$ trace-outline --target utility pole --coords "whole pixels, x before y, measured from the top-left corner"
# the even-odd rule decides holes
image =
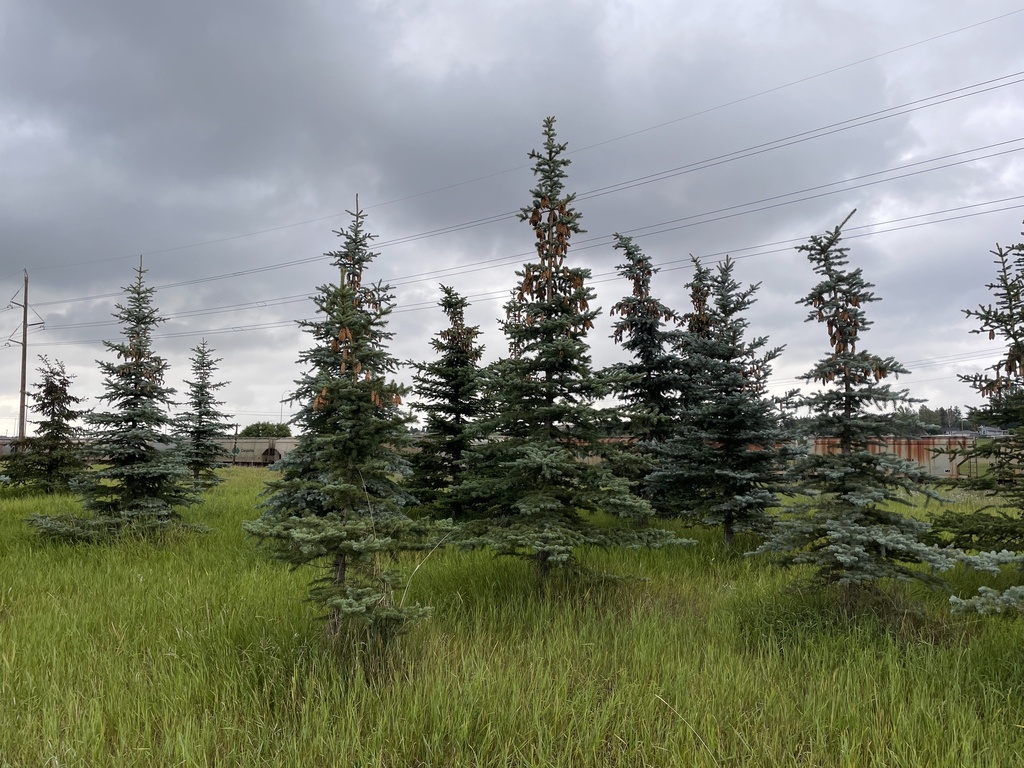
[[[29,277],[26,269],[24,275],[23,301],[20,305],[23,309],[22,338],[20,343],[22,348],[21,363],[20,392],[20,400],[18,420],[18,441],[23,442],[26,436],[26,405],[27,383],[27,342],[28,330],[30,326],[28,321],[29,309],[28,293],[29,285]],[[30,325],[41,325],[41,321]],[[12,302],[15,306],[19,306],[18,302]]]
[[[24,442],[26,434],[26,400],[27,378],[27,342],[28,320],[28,292],[29,280],[26,268],[24,274],[23,308],[21,372],[20,387],[19,426],[19,442]]]

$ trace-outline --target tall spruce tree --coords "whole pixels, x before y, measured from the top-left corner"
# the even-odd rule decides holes
[[[174,433],[187,466],[192,473],[194,487],[198,490],[210,488],[221,482],[215,471],[224,448],[216,441],[227,437],[228,416],[217,409],[224,403],[216,399],[216,390],[226,386],[227,382],[215,381],[217,366],[221,359],[212,357],[213,351],[204,339],[192,349],[191,366],[193,379],[186,382],[188,388],[186,411],[175,420]]]
[[[749,323],[745,315],[754,302],[758,285],[743,287],[733,277],[735,262],[727,258],[713,271],[706,270],[696,258],[692,291],[695,305],[679,342],[689,399],[674,421],[675,434],[659,447],[660,466],[647,480],[654,495],[679,515],[722,528],[725,544],[732,545],[736,530],[766,533],[774,522],[768,511],[780,502],[777,496],[791,451],[785,444],[791,435],[782,425],[782,414],[776,401],[767,395],[766,386],[772,363],[783,350],[769,347],[767,336],[746,337]]]
[[[631,361],[614,365],[608,371],[615,394],[622,404],[620,412],[625,421],[623,432],[628,441],[621,450],[610,457],[615,472],[631,481],[635,492],[648,500],[657,509],[659,505],[643,481],[657,467],[656,456],[657,446],[674,435],[680,393],[685,385],[678,351],[681,317],[651,294],[651,278],[659,271],[630,237],[616,234],[614,248],[622,251],[626,261],[617,267],[621,276],[632,283],[632,292],[613,306],[609,315],[619,317],[614,323],[612,339],[633,357]]]
[[[586,336],[599,312],[589,307],[595,296],[587,284],[591,272],[565,263],[572,235],[581,233],[580,214],[573,208],[574,196],[563,189],[570,160],[565,156],[566,144],[557,142],[553,117],[543,121],[544,149],[530,152],[536,181],[531,204],[521,209],[520,220],[527,222],[535,236],[537,259],[518,270],[519,283],[506,305],[503,326],[511,356],[490,367],[488,374],[493,413],[481,422],[482,441],[468,452],[466,479],[456,492],[470,504],[481,519],[468,530],[478,532],[476,543],[489,545],[499,554],[515,554],[534,561],[542,577],[553,568],[573,563],[573,547],[586,544],[655,543],[675,540],[663,531],[612,529],[595,524],[592,514],[602,510],[632,522],[645,521],[651,512],[649,504],[630,493],[626,481],[612,474],[607,466],[584,461],[602,454],[602,415],[593,403],[610,392],[609,382],[593,374]]]
[[[34,515],[28,521],[45,537],[69,541],[94,541],[124,533],[140,536],[161,535],[177,528],[191,528],[183,520],[178,508],[196,502],[188,477],[188,472],[168,433],[172,421],[168,411],[175,390],[164,385],[169,363],[152,349],[152,331],[163,321],[153,304],[154,289],[145,285],[141,259],[134,283],[125,288],[125,304],[118,303],[115,316],[122,325],[122,341],[103,343],[115,357],[114,362],[98,361],[106,393],[99,398],[111,408],[107,411],[94,411],[86,414],[89,441],[86,457],[99,467],[83,475],[77,487],[92,518]]]
[[[692,310],[679,317],[679,327],[668,340],[672,344],[669,350],[672,388],[665,391],[669,394],[669,401],[665,406],[665,412],[670,417],[662,420],[663,433],[658,441],[649,443],[650,453],[648,459],[649,471],[642,484],[659,516],[670,518],[688,517],[699,520],[699,515],[693,511],[703,506],[705,486],[700,482],[692,484],[677,482],[669,483],[671,490],[667,495],[664,472],[672,469],[671,464],[678,459],[667,445],[673,439],[677,446],[688,440],[692,451],[703,452],[704,462],[694,453],[690,453],[691,469],[699,479],[704,477],[707,464],[713,458],[708,445],[700,440],[685,417],[701,405],[706,397],[701,385],[705,378],[698,359],[689,355],[687,345],[699,338],[706,340],[712,332],[711,315],[708,310],[712,292],[712,272],[697,259],[693,258],[694,275],[687,285]],[[660,492],[655,491],[652,483],[660,485]]]
[[[76,423],[86,412],[76,407],[84,400],[72,394],[70,389],[75,376],[67,372],[63,362],[40,356],[41,365],[37,370],[41,377],[29,394],[31,410],[38,416],[36,436],[13,443],[14,452],[7,457],[2,468],[13,484],[25,484],[45,494],[66,493],[71,490],[71,484],[86,468],[81,449],[81,429]]]
[[[830,437],[833,449],[823,455],[807,454],[798,461],[796,490],[808,495],[795,518],[778,522],[759,551],[778,554],[784,563],[813,565],[819,583],[839,584],[854,601],[866,589],[884,579],[937,581],[933,573],[913,567],[921,563],[943,570],[954,563],[947,553],[921,542],[930,526],[891,510],[891,504],[908,504],[912,492],[928,492],[929,475],[915,463],[902,460],[884,450],[886,436],[908,434],[917,420],[885,409],[913,403],[905,390],[894,390],[882,380],[909,372],[892,357],[880,357],[857,348],[862,333],[870,326],[863,307],[877,300],[860,269],[848,270],[847,248],[840,246],[842,229],[848,219],[826,234],[812,236],[809,243],[797,248],[806,255],[820,280],[799,303],[810,308],[806,320],[826,326],[832,351],[801,379],[820,386],[819,391],[802,397],[801,404],[813,414],[806,424],[808,433]]]
[[[328,634],[354,644],[348,648],[363,661],[377,659],[394,636],[426,609],[404,605],[394,594],[402,581],[392,561],[399,553],[425,547],[428,524],[409,519],[402,509],[412,500],[398,480],[409,468],[400,450],[407,444],[407,424],[411,419],[399,408],[405,388],[391,379],[399,364],[386,348],[393,336],[386,324],[394,305],[390,286],[365,281],[366,269],[377,255],[370,250],[373,237],[364,228],[364,215],[357,204],[350,226],[338,235],[344,239],[341,249],[329,254],[339,273],[338,282],[321,285],[314,299],[318,317],[299,324],[311,336],[312,345],[300,354],[299,362],[307,367],[291,399],[301,405],[293,421],[301,426],[295,448],[277,465],[282,475],[269,483],[261,517],[244,525],[245,530],[265,542],[275,557],[294,566],[314,564],[324,573],[310,584],[310,598],[328,610]]]
[[[986,467],[985,471],[958,481],[959,486],[981,491],[991,498],[992,505],[972,513],[946,512],[935,518],[934,525],[952,545],[970,550],[1024,550],[1024,363],[1024,243],[1007,247],[997,244],[995,250],[996,280],[987,286],[995,301],[963,312],[979,326],[971,331],[1006,347],[997,361],[986,371],[959,377],[987,401],[982,407],[971,409],[970,420],[1010,430],[1007,437],[976,442],[968,448],[953,452],[955,459]],[[1024,587],[1017,586],[1002,592],[983,587],[976,598],[953,601],[958,609],[996,612],[1024,610]],[[967,558],[972,565],[980,565],[975,559]]]
[[[676,518],[687,518],[692,522],[700,522],[700,511],[706,504],[705,493],[707,486],[703,481],[713,460],[712,446],[702,439],[688,417],[706,402],[708,394],[702,389],[707,377],[699,357],[691,356],[689,347],[698,341],[708,343],[713,332],[712,315],[709,309],[712,293],[713,272],[697,258],[691,257],[694,273],[687,285],[691,307],[681,318],[681,331],[674,340],[673,352],[679,371],[679,385],[674,394],[672,436],[656,446],[655,456],[656,468],[645,481],[656,500],[655,506],[661,516]],[[674,455],[682,448],[686,448],[684,456]],[[694,482],[683,481],[686,476]]]
[[[480,415],[482,402],[479,362],[484,348],[477,343],[480,333],[479,326],[466,326],[464,313],[470,302],[450,287],[441,285],[442,297],[439,304],[449,321],[448,327],[439,331],[430,342],[437,356],[431,363],[413,363],[415,370],[413,391],[418,400],[417,407],[426,417],[425,432],[417,442],[418,450],[409,456],[413,467],[410,489],[432,516],[460,518],[465,515],[462,503],[449,491],[461,483],[464,469],[463,456],[470,445],[475,419]]]

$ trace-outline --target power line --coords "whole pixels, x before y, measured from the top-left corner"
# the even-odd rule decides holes
[[[954,360],[947,362],[936,362],[926,357],[915,365],[904,362],[905,367],[915,369],[907,373],[898,375],[904,377],[913,376],[915,372],[924,369],[935,368],[952,365],[956,362],[971,362],[978,360],[991,359],[993,352],[986,352],[959,360]],[[793,376],[782,379],[771,378],[771,383],[777,385],[785,385],[798,384],[804,380],[802,376]],[[931,379],[915,379],[912,384],[923,384],[929,381],[942,381],[948,379],[955,379],[960,374],[954,374],[950,376],[941,376]]]
[[[163,320],[175,320],[192,317],[218,314],[255,309],[262,309],[306,301],[309,297],[308,292],[303,294],[229,305],[185,311],[165,316]],[[48,330],[62,330],[72,328],[85,328],[111,326],[120,324],[117,320],[106,320],[89,323],[48,324]]]
[[[833,186],[843,185],[854,181],[936,162],[943,159],[961,156],[1008,144],[1024,141],[1024,137],[1009,140],[890,168],[807,188],[650,225],[624,230],[623,234],[636,233],[649,229],[686,221],[692,222],[679,227],[658,230],[659,233],[713,222],[823,197],[828,195],[907,177],[993,157],[1018,150],[996,153],[859,185],[847,186],[842,189],[709,219],[703,218],[710,216]],[[397,286],[420,281],[421,277],[437,278],[465,273],[503,266],[530,255],[530,251],[397,278],[393,284]],[[320,255],[216,275],[179,281],[156,286],[155,290],[165,290],[266,272],[324,260],[330,256]],[[122,296],[120,291],[38,302],[36,306],[50,306]],[[441,229],[422,234],[376,244],[378,248],[432,236]],[[578,244],[607,240],[610,235],[577,240]],[[471,222],[460,226],[467,227],[475,224]],[[452,227],[443,231],[455,231]]]
[[[731,162],[905,114],[1019,83],[1021,79],[994,85],[1000,81],[1024,75],[1021,71],[955,89],[842,121],[657,173],[618,183],[579,194],[579,199],[588,199],[678,175]],[[245,233],[162,249],[145,251],[137,255],[146,256],[179,251],[207,245],[213,245],[319,222],[342,216],[344,212]],[[386,247],[495,223],[514,215],[519,211],[510,211],[379,243],[375,247]],[[753,98],[752,96],[663,124],[575,150],[579,152],[697,116],[706,112]],[[118,261],[130,257],[119,256],[83,262],[34,268],[38,271]],[[236,274],[249,274],[319,260],[324,257],[315,257],[243,271]],[[791,83],[795,84],[919,44],[915,43],[892,51]],[[1020,10],[923,41],[927,42],[1024,11]],[[368,206],[366,210],[418,196],[414,195],[374,206]],[[433,190],[440,191],[462,185],[458,183]],[[479,178],[490,178],[505,172],[500,172]],[[764,91],[769,93],[789,85]],[[515,171],[529,166],[518,166]]]
[[[863,178],[884,173],[890,173],[901,168],[907,168],[934,161],[941,158],[917,162],[854,178],[775,196],[742,204],[731,206],[660,223],[621,231],[621,234],[640,233],[633,235],[636,239],[734,218],[752,213],[760,212],[796,203],[803,202],[882,183],[897,180],[930,172],[949,168],[980,160],[1011,153],[1021,151],[1023,147],[950,163],[932,168],[912,172],[889,178],[846,187],[839,189],[742,211],[730,213],[726,212],[739,208],[744,208],[764,202],[792,196],[804,192],[836,185]],[[459,275],[517,263],[516,259],[531,256],[533,251],[521,253],[511,257],[502,257],[501,263],[490,264],[484,267],[470,268],[473,264],[463,265],[444,270],[444,275],[439,271],[436,275],[441,276]],[[574,251],[586,250],[607,245],[612,242],[613,235],[609,234],[582,239],[574,243]],[[409,280],[403,282],[401,278],[396,278],[395,287],[407,284],[424,282],[424,279]],[[980,203],[947,210],[958,210],[1000,201],[992,201],[988,203]],[[959,155],[979,151],[987,147],[982,147],[955,154]],[[1022,138],[989,146],[998,146],[1005,143],[1012,143],[1024,140]],[[1009,210],[1022,206],[1011,206],[1000,210]],[[642,230],[662,227],[648,232]],[[1007,200],[1018,199],[1014,197],[1003,199]],[[969,218],[972,216],[962,216],[957,218]],[[910,225],[901,229],[921,225]],[[678,224],[677,226],[665,226],[670,224]],[[703,218],[708,216],[714,216],[714,218]],[[688,222],[683,225],[677,222]],[[719,216],[715,215],[720,213],[726,214]],[[957,155],[946,155],[950,157]],[[897,231],[893,229],[887,231]]]
[[[851,227],[843,232],[847,240],[968,218],[1022,208],[1024,204],[1010,206],[958,216],[954,216],[870,232],[857,232],[917,219],[962,211],[998,203],[1024,199],[1023,195],[950,208]],[[806,236],[751,246],[743,246],[703,255],[702,259],[712,259],[732,254],[734,260],[792,251],[793,245],[806,241]],[[271,299],[245,304],[214,308],[210,311],[194,310],[170,316],[164,319],[173,320],[188,316],[196,316],[226,312],[240,308],[255,309],[298,302],[309,298],[303,294],[279,299]],[[692,268],[690,257],[659,262],[654,265],[662,272],[668,272]],[[49,325],[50,330],[91,327],[114,326],[118,324],[116,319],[87,324]],[[394,313],[402,313],[435,307],[436,301],[424,301],[396,309]],[[487,293],[471,295],[466,298],[488,300],[506,296],[509,290],[504,289]],[[599,284],[610,281],[601,278],[616,279],[618,272],[611,271],[593,275],[593,284]],[[583,250],[610,244],[610,237],[600,238],[602,242],[579,246],[575,250]],[[683,266],[671,266],[682,262]],[[653,232],[640,237],[659,233]],[[757,252],[742,254],[752,250]]]
[[[866,237],[995,213],[1024,208],[1024,204],[954,216],[881,229],[876,228],[892,223],[905,222],[912,219],[965,210],[991,203],[977,203],[944,210],[861,225],[850,230],[874,229],[874,231],[848,235],[845,239],[852,239]],[[154,334],[154,338],[179,338],[294,327],[297,322],[309,321],[315,318],[304,318],[300,320],[275,321],[266,323],[236,325],[210,329],[184,331],[160,334]],[[792,251],[792,246],[775,248],[771,250],[755,250],[787,243],[797,243],[807,241],[805,237],[756,246],[747,246],[736,248],[731,252],[752,251],[733,258],[736,260]],[[42,342],[36,346],[61,346],[102,344],[106,340],[98,339]],[[428,301],[395,309],[392,314],[399,314],[436,308],[436,301]],[[509,288],[496,291],[473,295],[466,298],[486,301],[494,300],[509,296]],[[601,284],[616,281],[618,272],[607,272],[594,276],[590,284]],[[674,264],[681,260],[668,261],[654,264],[662,273],[690,268],[692,264],[663,268],[665,265]],[[726,255],[726,252],[718,252],[699,257],[705,259]],[[1023,195],[1002,200],[1024,199]],[[597,243],[582,248],[597,247]]]
[[[854,185],[830,191],[736,212],[697,221],[690,221],[696,217],[716,214],[721,211],[716,211],[684,217],[677,219],[623,231],[622,234],[628,234],[655,227],[663,227],[654,232],[637,235],[639,237],[663,233],[728,219],[829,196],[842,192],[850,191],[962,165],[981,160],[1021,151],[1024,147],[997,152],[975,158],[949,163],[935,167],[911,172],[892,177]],[[721,209],[722,212],[758,204],[748,203]],[[764,201],[773,200],[801,193],[795,192],[764,199]],[[689,220],[690,223],[665,228],[665,225]],[[811,189],[821,188],[845,182],[835,182]],[[879,173],[888,173],[895,169],[890,169]],[[911,167],[920,163],[914,163],[904,167]]]
[[[494,268],[519,264],[521,258],[532,256],[533,250],[482,262],[489,265],[468,269],[464,266],[419,274],[427,276],[416,279],[397,278],[391,283],[392,287],[397,287],[424,282]],[[233,311],[259,309],[293,303],[300,303],[308,299],[308,294],[296,294],[288,296],[273,298],[217,307],[190,310],[167,316],[165,320],[175,320],[189,317],[223,313]],[[1021,195],[965,205],[873,223],[848,228],[845,233],[854,233],[861,230],[933,216],[967,210],[974,208],[1023,199],[1024,195]],[[709,258],[740,253],[747,250],[761,249],[773,246],[803,242],[807,238],[793,238],[785,240],[751,246],[744,246],[721,251],[705,256]],[[612,240],[613,235],[603,235],[580,241],[574,245],[574,250],[585,250],[610,244]],[[78,323],[48,326],[50,330],[60,330],[72,328],[104,327],[118,325],[114,319],[89,323]],[[664,271],[674,271],[680,267],[663,268],[681,262],[685,263],[684,268],[689,268],[690,262],[688,258],[661,262],[656,265]],[[1022,206],[1008,206],[979,214],[999,212],[1015,209]],[[763,255],[790,250],[787,248],[779,248],[773,251],[762,251],[756,255]],[[637,235],[637,238],[659,234],[660,230]],[[898,228],[893,228],[885,231],[897,231],[897,229],[913,228],[922,224],[917,224]],[[595,278],[618,274],[613,272],[594,274]],[[412,305],[395,311],[403,312],[420,306]],[[950,217],[938,221],[949,221],[967,217]],[[865,236],[856,234],[847,234],[847,239]],[[423,307],[433,306],[433,302],[420,302]],[[741,255],[734,256],[734,260],[748,257]],[[504,292],[499,291],[494,294],[503,296]],[[115,297],[122,294],[110,294]],[[909,166],[920,164],[915,162]],[[978,150],[968,150],[968,153]],[[925,222],[925,224],[939,222]],[[856,177],[852,180],[865,177]],[[788,194],[800,194],[798,192]],[[730,209],[718,209],[722,211]],[[480,294],[489,296],[492,294]],[[49,302],[55,304],[61,302]]]
[[[1024,7],[1016,10],[972,24],[874,55],[781,85],[771,88],[672,120],[611,139],[586,146],[575,151],[587,150],[674,124],[738,104],[847,69],[930,42],[1009,17],[1022,12]]]
[[[1024,82],[1024,71],[1007,75],[909,102],[792,135],[663,171],[647,175],[580,194],[578,198],[582,200],[589,199],[653,182],[743,159],[866,125],[993,90]],[[979,88],[987,84],[988,88]]]
[[[997,21],[1024,12],[1022,8],[967,25],[817,73],[685,115],[678,118],[570,150],[567,154],[577,154],[699,117],[832,74],[903,51]],[[526,163],[516,166],[482,175],[477,177],[404,196],[366,207],[368,210],[410,200],[453,189],[529,168]],[[320,221],[342,215],[337,214],[312,221]],[[298,226],[309,222],[300,222],[289,226]]]
[[[898,116],[1024,82],[1024,70],[972,84],[816,128],[669,169],[578,193],[575,198],[581,201],[591,199],[701,170],[744,159]],[[375,247],[383,248],[497,222],[517,215],[519,211],[515,210],[480,218],[466,222],[380,242]]]
[[[862,230],[933,216],[950,213],[1017,200],[1024,200],[1024,195],[1019,195],[949,208],[931,212],[911,215],[889,220],[844,228],[843,233],[845,240],[871,235],[876,233],[850,234]],[[744,255],[735,256],[743,251],[756,250],[760,252],[752,255],[763,255],[791,250],[794,245],[806,242],[807,237],[792,238],[751,246],[744,246],[726,249],[705,255],[701,258],[714,258],[732,255],[735,260],[749,257]],[[684,258],[660,262],[655,264],[662,272],[673,271],[681,267],[663,268],[670,265],[685,262],[685,268],[691,267],[691,260],[689,256]],[[1013,210],[1022,206],[1009,206],[1007,207],[981,212],[977,215]],[[958,219],[962,217],[947,217],[947,218],[925,223],[939,223]],[[774,246],[788,246],[769,251],[759,250]],[[882,230],[888,232],[911,227],[911,226]]]

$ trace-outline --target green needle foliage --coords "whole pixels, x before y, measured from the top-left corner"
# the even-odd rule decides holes
[[[813,565],[818,583],[839,584],[853,601],[883,579],[938,581],[932,574],[915,566],[922,563],[944,570],[953,564],[949,555],[922,542],[929,525],[892,511],[892,504],[908,504],[910,495],[916,491],[928,494],[929,476],[917,464],[900,459],[884,450],[885,436],[909,434],[917,420],[894,409],[912,402],[905,390],[894,390],[882,380],[908,371],[892,357],[883,358],[857,348],[861,333],[871,326],[863,307],[878,300],[858,269],[847,269],[847,248],[840,246],[842,229],[843,224],[801,246],[821,281],[799,302],[810,309],[806,320],[826,326],[832,351],[801,379],[821,386],[818,391],[803,397],[801,403],[812,415],[806,423],[807,433],[831,437],[832,449],[823,455],[808,454],[797,462],[798,490],[810,498],[793,519],[780,521],[759,551],[779,554],[784,563]]]
[[[269,483],[261,517],[244,525],[246,531],[264,541],[276,558],[294,566],[314,564],[325,574],[311,583],[310,598],[327,609],[329,636],[349,643],[347,648],[365,664],[379,662],[391,639],[427,610],[419,606],[406,606],[394,593],[402,584],[393,562],[398,554],[427,546],[428,524],[411,520],[402,510],[412,499],[398,481],[409,468],[400,450],[406,445],[408,416],[399,408],[405,389],[390,378],[398,364],[386,347],[393,334],[387,330],[387,319],[394,306],[390,286],[364,282],[364,271],[377,255],[369,250],[373,236],[364,231],[364,214],[358,207],[347,230],[338,233],[343,239],[343,248],[330,254],[339,273],[338,282],[320,286],[314,300],[319,317],[299,323],[312,338],[312,344],[298,359],[307,369],[291,399],[302,405],[294,420],[301,427],[296,446],[277,466],[282,475]]]
[[[462,518],[465,514],[462,502],[449,491],[461,483],[464,469],[463,457],[470,444],[474,420],[480,415],[482,405],[480,361],[484,348],[476,342],[480,335],[479,326],[466,326],[465,311],[470,303],[452,288],[441,285],[443,295],[439,304],[449,320],[449,326],[436,334],[431,343],[437,357],[432,363],[414,363],[414,393],[419,400],[416,407],[426,415],[425,433],[417,442],[418,451],[409,456],[413,467],[410,489],[424,507],[429,509],[432,517]]]
[[[37,415],[37,436],[13,443],[14,453],[6,457],[2,470],[8,475],[12,484],[28,486],[45,494],[70,492],[72,482],[86,469],[80,447],[81,429],[74,423],[84,415],[84,411],[76,408],[83,400],[70,393],[71,384],[75,376],[67,372],[63,363],[40,356],[41,366],[37,369],[40,378],[28,395],[31,401],[30,409]]]
[[[192,351],[191,366],[194,379],[186,382],[188,387],[187,411],[175,421],[174,433],[189,469],[192,473],[195,490],[209,489],[222,481],[215,472],[222,449],[217,440],[227,437],[228,417],[217,409],[223,402],[216,399],[216,390],[226,386],[227,382],[217,382],[214,378],[220,358],[212,358],[212,351],[204,338]]]
[[[971,410],[971,420],[991,425],[999,425],[1011,430],[1008,437],[977,442],[965,450],[952,452],[956,458],[987,469],[960,482],[961,486],[982,491],[992,499],[992,505],[969,513],[944,512],[933,523],[954,546],[972,550],[1024,550],[1024,524],[1021,519],[1024,508],[1024,352],[1024,243],[1006,247],[997,244],[995,250],[996,280],[986,286],[994,296],[994,302],[963,311],[979,325],[971,333],[986,335],[990,341],[998,340],[1006,348],[999,359],[985,372],[959,377],[987,401],[983,407]],[[953,601],[957,609],[996,612],[1024,610],[1024,587],[1012,587],[1002,593],[982,587],[977,598]]]
[[[591,272],[565,263],[572,235],[581,233],[580,215],[573,207],[574,195],[565,193],[566,168],[571,162],[564,155],[567,145],[557,142],[553,118],[548,117],[543,123],[544,149],[530,152],[536,181],[531,202],[519,215],[534,232],[537,258],[517,272],[520,281],[507,305],[503,328],[509,343],[510,357],[495,364],[489,372],[491,414],[481,421],[481,443],[468,452],[466,478],[457,492],[473,504],[474,513],[482,519],[469,527],[473,543],[490,546],[499,554],[515,554],[534,561],[542,578],[554,568],[573,563],[573,548],[586,544],[639,544],[675,541],[663,531],[614,528],[597,525],[594,514],[604,511],[633,523],[644,523],[651,513],[650,505],[630,492],[626,481],[612,474],[607,466],[587,460],[601,455],[604,416],[593,403],[610,392],[608,380],[593,374],[586,335],[599,311],[589,308],[595,296],[587,284]]]
[[[116,356],[113,362],[98,361],[104,380],[105,394],[100,398],[111,410],[86,413],[89,441],[86,457],[99,467],[83,475],[77,487],[84,497],[84,507],[95,515],[90,518],[33,515],[28,522],[44,537],[73,542],[102,540],[122,533],[137,536],[161,536],[174,529],[188,528],[177,509],[197,501],[188,478],[188,470],[167,433],[172,424],[169,410],[175,390],[164,385],[169,364],[152,349],[152,332],[163,320],[153,305],[154,289],[144,284],[144,270],[140,262],[135,282],[125,288],[126,299],[114,315],[121,322],[123,340],[103,343]]]
[[[994,499],[996,506],[966,514],[946,514],[936,520],[936,527],[952,535],[952,543],[958,547],[981,550],[1024,549],[1024,527],[1019,516],[1024,507],[1024,391],[1024,244],[1009,247],[997,245],[993,253],[996,265],[996,282],[986,285],[996,302],[963,312],[979,324],[972,332],[1004,344],[1005,350],[996,363],[983,373],[961,376],[961,380],[986,399],[986,405],[971,411],[970,420],[990,425],[998,425],[1011,430],[1011,437],[979,442],[967,450],[954,453],[958,459],[988,467],[986,471],[960,481],[961,485],[982,491]]]
[[[610,456],[615,472],[630,480],[635,491],[658,509],[659,503],[643,481],[657,466],[656,453],[658,444],[667,440],[675,433],[679,406],[679,394],[686,386],[677,349],[680,342],[679,315],[651,294],[651,279],[658,271],[632,238],[615,234],[615,249],[623,251],[625,262],[617,267],[621,276],[632,283],[632,292],[613,306],[609,315],[619,317],[614,323],[612,339],[633,357],[631,362],[616,364],[608,370],[614,392],[622,405],[620,412],[626,421],[622,431],[628,440],[623,450]]]
[[[656,508],[661,516],[687,518],[692,522],[700,522],[701,516],[698,511],[705,503],[706,479],[712,459],[712,446],[700,437],[689,417],[710,398],[701,386],[708,378],[698,357],[691,356],[690,348],[699,341],[710,343],[713,330],[709,308],[712,297],[713,272],[696,258],[692,258],[694,274],[686,286],[690,295],[691,310],[680,318],[681,330],[673,339],[672,351],[678,371],[678,384],[673,393],[672,418],[669,424],[670,434],[654,447],[653,468],[644,482],[655,499]]]
[[[734,262],[727,258],[712,273],[695,260],[695,276],[691,288],[695,309],[685,317],[686,327],[678,342],[688,393],[686,407],[679,410],[672,437],[659,447],[660,466],[647,480],[655,496],[679,515],[722,528],[725,544],[732,545],[736,530],[767,532],[773,523],[769,510],[780,503],[776,492],[783,487],[786,464],[793,452],[786,445],[792,435],[783,428],[779,404],[765,393],[772,362],[782,353],[782,347],[768,348],[768,337],[747,338],[748,325],[745,314],[753,304],[758,285],[743,287],[733,278]]]

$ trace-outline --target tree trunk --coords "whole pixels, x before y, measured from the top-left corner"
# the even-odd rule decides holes
[[[336,554],[333,567],[334,573],[334,584],[338,586],[344,586],[346,579],[346,572],[347,564],[345,554]],[[337,637],[341,630],[341,626],[342,618],[337,608],[333,607],[330,610],[328,620],[328,629],[330,636]]]

